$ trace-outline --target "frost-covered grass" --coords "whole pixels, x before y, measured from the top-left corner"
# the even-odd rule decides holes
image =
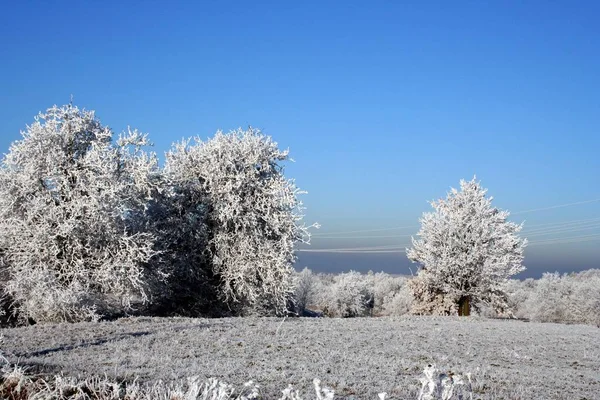
[[[337,397],[377,399],[380,392],[388,392],[388,399],[418,398],[423,368],[429,364],[436,364],[441,371],[471,375],[474,399],[600,399],[600,330],[591,326],[530,323],[512,320],[489,320],[478,318],[438,317],[412,317],[392,318],[319,319],[297,318],[285,319],[267,318],[188,319],[128,318],[112,322],[42,325],[2,330],[4,341],[2,348],[9,361],[30,367],[29,374],[61,374],[66,377],[101,377],[118,382],[134,382],[140,385],[155,385],[159,380],[168,383],[185,382],[188,377],[198,376],[201,383],[212,376],[239,389],[250,380],[258,384],[261,398],[279,398],[289,383],[305,398],[315,398],[313,379],[320,378],[322,386],[333,388]]]

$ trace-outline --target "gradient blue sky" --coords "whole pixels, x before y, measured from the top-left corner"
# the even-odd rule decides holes
[[[449,188],[476,174],[501,208],[516,212],[600,198],[600,27],[597,22],[600,6],[598,2],[411,2],[374,1],[370,2],[200,2],[43,2],[24,1],[4,3],[0,21],[0,150],[3,154],[37,112],[55,104],[68,104],[71,94],[78,106],[96,110],[99,118],[118,132],[130,125],[150,134],[160,155],[173,141],[196,134],[206,139],[216,131],[252,125],[273,136],[282,147],[289,147],[296,162],[288,165],[285,173],[306,190],[307,222],[319,221],[323,227],[313,241],[313,249],[406,245],[417,229],[420,214],[430,209],[427,201],[445,196]],[[600,268],[600,212],[600,201],[566,207],[516,214],[514,221],[526,220],[532,244],[526,253],[527,277],[546,271]],[[403,253],[364,254],[302,253],[298,265],[320,270],[383,270],[405,274],[410,264]],[[330,232],[406,227],[394,230],[336,235],[342,239],[323,238]]]

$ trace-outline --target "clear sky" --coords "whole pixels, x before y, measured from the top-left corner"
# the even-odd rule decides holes
[[[95,110],[100,120],[118,132],[130,125],[150,134],[160,155],[173,141],[193,135],[209,137],[218,129],[227,130],[251,125],[274,137],[282,147],[289,147],[296,162],[288,165],[285,173],[306,190],[307,222],[319,221],[322,227],[313,240],[313,249],[386,247],[386,251],[405,247],[417,229],[420,214],[431,209],[427,201],[445,196],[450,187],[476,174],[500,208],[516,212],[587,201],[567,207],[514,214],[513,221],[527,220],[523,234],[533,243],[526,253],[527,276],[537,276],[542,271],[600,268],[600,200],[600,180],[600,31],[598,2],[441,2],[359,1],[303,2],[160,2],[156,1],[48,2],[25,1],[4,3],[0,19],[0,150],[3,154],[37,112],[55,104],[66,104],[72,94],[76,105]],[[320,270],[383,270],[405,274],[410,264],[403,253],[302,253],[298,265]],[[403,229],[350,233],[345,232],[396,227]]]

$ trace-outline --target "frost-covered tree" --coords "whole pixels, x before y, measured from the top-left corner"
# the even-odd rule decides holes
[[[411,280],[411,285],[415,299],[413,313],[455,314],[468,315],[472,306],[477,309],[478,305],[485,303],[498,307],[506,307],[506,297],[502,288],[508,278],[524,270],[522,263],[526,240],[520,238],[518,234],[523,226],[507,221],[509,214],[492,206],[492,197],[486,197],[486,191],[474,177],[471,181],[460,180],[460,191],[453,188],[446,198],[431,202],[434,212],[424,213],[420,220],[421,226],[417,239],[412,238],[412,248],[407,249],[407,255],[410,260],[419,264],[420,269],[417,277]]]
[[[302,224],[302,204],[297,196],[302,193],[291,180],[284,177],[282,162],[288,160],[288,151],[281,151],[271,138],[254,129],[219,132],[210,140],[204,142],[198,138],[176,144],[167,155],[165,167],[165,178],[183,194],[194,211],[186,215],[194,220],[207,242],[206,249],[198,249],[208,261],[210,270],[201,272],[218,280],[219,293],[233,308],[242,313],[270,310],[285,312],[288,300],[293,290],[294,245],[298,242],[308,242],[310,237],[307,227]]]
[[[314,303],[319,287],[319,282],[311,270],[305,267],[304,269],[295,275],[293,299],[296,315],[303,316],[306,310],[306,307]]]
[[[147,201],[158,189],[155,179],[158,169],[155,157],[143,152],[140,147],[147,143],[146,137],[135,130],[123,135],[113,144],[113,132],[97,120],[93,111],[83,111],[72,105],[60,107],[55,106],[40,114],[22,134],[22,139],[13,143],[0,168],[0,260],[4,291],[11,301],[13,308],[21,317],[36,321],[67,321],[97,318],[97,312],[109,312],[130,307],[132,300],[147,301],[149,275],[145,266],[155,255],[153,235],[144,229],[143,216]]]

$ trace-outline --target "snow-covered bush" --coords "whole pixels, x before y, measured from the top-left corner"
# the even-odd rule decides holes
[[[529,318],[535,321],[554,322],[560,322],[565,320],[569,311],[567,307],[568,305],[568,299],[573,293],[572,285],[566,279],[562,279],[559,273],[544,273],[541,279],[538,280],[535,290],[523,306],[529,312]]]
[[[592,269],[580,272],[566,274],[552,273],[544,273],[540,279],[529,278],[522,281],[513,279],[509,280],[504,287],[508,300],[509,308],[512,312],[507,316],[539,322],[576,323],[595,325],[600,325],[600,270]],[[491,314],[490,316],[496,317],[505,315]]]
[[[279,150],[277,144],[257,130],[251,128],[245,131],[240,129],[226,134],[219,132],[210,140],[204,142],[198,138],[176,144],[167,155],[165,170],[166,179],[181,192],[185,193],[195,211],[191,217],[206,237],[207,247],[195,250],[204,254],[210,265],[209,272],[219,283],[219,292],[224,300],[240,313],[274,311],[282,313],[286,311],[287,301],[293,290],[294,243],[308,242],[310,237],[307,227],[301,224],[303,207],[297,196],[302,193],[292,181],[284,177],[281,162],[288,160],[288,152]]]
[[[546,273],[537,281],[530,294],[521,304],[518,313],[521,317],[541,322],[577,323],[600,325],[600,275],[599,270],[589,270],[584,272],[561,275],[557,273]]]
[[[533,278],[529,278],[522,281],[517,279],[509,279],[504,288],[508,298],[508,307],[512,314],[512,317],[523,319],[529,319],[529,315],[525,307],[528,303],[528,299],[534,294],[537,283],[540,280],[534,280]]]
[[[404,315],[410,313],[412,307],[413,299],[413,294],[408,283],[402,285],[397,292],[393,294],[390,298],[387,298],[383,305],[381,312],[381,315],[388,316],[397,316]]]
[[[295,312],[297,315],[301,316],[305,313],[307,306],[314,305],[317,297],[316,297],[320,289],[320,283],[311,270],[305,267],[303,270],[295,274],[293,300]]]
[[[100,123],[91,111],[80,110],[71,104],[63,107],[52,107],[38,117],[22,134],[22,139],[13,143],[0,168],[0,248],[4,291],[11,299],[13,310],[22,318],[37,321],[70,321],[95,319],[98,312],[113,312],[130,307],[133,301],[147,302],[149,272],[145,266],[155,255],[153,235],[143,229],[137,216],[143,214],[147,200],[158,190],[153,181],[158,169],[155,157],[140,150],[147,142],[146,137],[135,131],[130,131],[113,144],[111,130]]]
[[[600,327],[600,269],[592,269],[569,275],[574,282],[574,288],[575,292],[573,298],[573,311],[570,315],[573,322],[590,324]]]
[[[372,286],[372,291],[374,298],[373,311],[373,315],[378,316],[397,316],[405,314],[409,312],[412,301],[412,294],[409,289],[407,284],[408,280],[403,277],[395,277],[383,272],[374,274],[370,273],[368,277]]]
[[[424,213],[420,220],[421,228],[418,233],[419,239],[412,239],[412,248],[407,249],[407,257],[420,265],[418,276],[410,281],[415,298],[413,313],[456,314],[468,315],[472,305],[476,310],[480,304],[486,303],[498,308],[506,308],[506,297],[501,288],[508,278],[524,270],[522,265],[523,253],[526,241],[517,236],[522,226],[507,221],[509,214],[492,206],[492,197],[486,197],[486,190],[474,179],[470,181],[460,180],[460,191],[453,188],[446,198],[431,202],[434,212]]]
[[[312,282],[311,286],[315,288],[310,305],[315,306],[326,315],[332,317],[381,316],[400,316],[409,312],[412,302],[412,293],[409,288],[407,277],[393,276],[383,272],[362,274],[354,270],[347,273],[333,274],[326,274],[320,273],[311,275]]]
[[[368,311],[372,308],[374,298],[372,288],[365,276],[354,270],[349,272],[336,275],[333,284],[327,287],[320,293],[319,302],[325,315],[332,317],[351,317],[366,316]]]

